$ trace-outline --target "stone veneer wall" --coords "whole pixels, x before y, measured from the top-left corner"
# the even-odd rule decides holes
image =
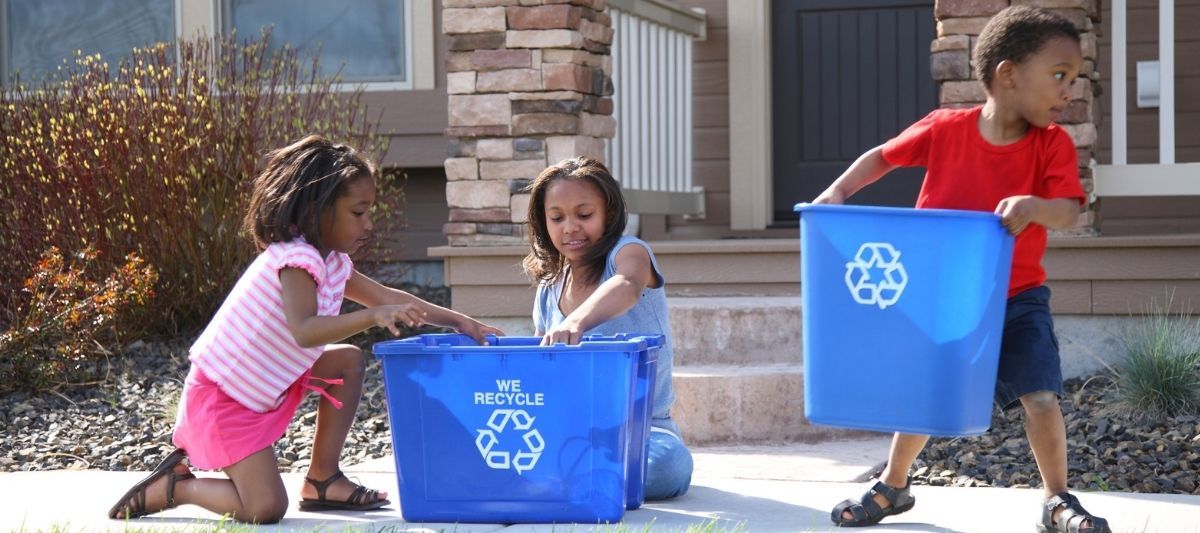
[[[1100,18],[1099,0],[971,0],[936,0],[935,15],[937,22],[937,38],[931,45],[932,76],[940,85],[940,103],[942,107],[967,107],[984,103],[986,96],[982,84],[973,77],[974,67],[971,58],[978,35],[990,17],[1009,5],[1029,5],[1048,9],[1071,21],[1081,32],[1084,63],[1079,77],[1072,86],[1072,101],[1058,121],[1069,133],[1077,148],[1081,177],[1085,191],[1091,196],[1093,178],[1090,166],[1098,138],[1097,123],[1101,115],[1094,102],[1100,90],[1100,76],[1096,69],[1098,61],[1098,33]],[[1090,202],[1073,228],[1066,233],[1091,234],[1098,225],[1094,206]]]
[[[443,30],[448,39],[447,73],[449,158],[445,162],[449,219],[443,229],[451,246],[519,244],[526,242],[524,222],[529,195],[521,192],[547,165],[578,154],[604,159],[604,139],[614,136],[610,48],[613,34],[610,17],[604,12],[606,0],[443,0]]]

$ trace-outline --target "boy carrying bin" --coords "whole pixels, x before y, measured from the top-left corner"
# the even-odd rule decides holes
[[[1063,392],[1059,355],[1049,305],[1050,294],[1041,262],[1047,239],[1046,228],[1066,228],[1075,222],[1086,196],[1080,184],[1075,148],[1067,133],[1053,122],[1071,102],[1071,87],[1083,64],[1079,32],[1070,22],[1042,9],[1010,6],[991,19],[980,34],[974,52],[975,72],[986,88],[988,101],[978,108],[935,110],[888,142],[861,155],[813,204],[838,204],[897,167],[922,166],[928,169],[915,207],[991,211],[1001,216],[1003,225],[1016,236],[995,394],[997,402],[1006,410],[1021,405],[1026,410],[1026,432],[1044,484],[1045,500],[1038,528],[1042,531],[1083,532],[1109,532],[1108,522],[1087,512],[1067,488],[1067,454],[1065,426],[1058,401]],[[858,500],[845,500],[834,508],[830,517],[838,526],[867,526],[914,507],[908,472],[929,436],[896,433],[880,480]]]

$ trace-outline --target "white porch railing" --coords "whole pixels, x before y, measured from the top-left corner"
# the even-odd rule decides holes
[[[1159,127],[1160,155],[1158,164],[1127,164],[1127,50],[1126,25],[1127,19],[1126,0],[1112,0],[1112,151],[1111,164],[1096,165],[1094,189],[1096,196],[1167,196],[1200,195],[1200,163],[1176,163],[1175,158],[1175,125],[1176,114],[1174,85],[1175,81],[1174,56],[1175,40],[1174,29],[1175,17],[1173,0],[1159,0]]]
[[[606,145],[606,156],[613,173],[623,186],[628,208],[631,213],[652,214],[676,214],[704,216],[704,190],[693,185],[692,82],[692,42],[705,39],[706,18],[703,13],[684,9],[664,0],[608,0],[614,33],[611,55],[613,64],[614,112],[617,122],[616,134]]]

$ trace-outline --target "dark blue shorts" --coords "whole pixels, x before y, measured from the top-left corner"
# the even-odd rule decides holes
[[[1007,304],[995,393],[995,402],[1004,410],[1020,405],[1019,398],[1026,394],[1041,391],[1051,391],[1061,397],[1063,392],[1058,340],[1055,336],[1049,305],[1051,291],[1043,285],[1024,291],[1008,299]]]

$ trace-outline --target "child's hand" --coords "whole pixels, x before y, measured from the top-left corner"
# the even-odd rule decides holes
[[[465,334],[471,337],[480,345],[488,345],[486,338],[487,335],[503,336],[506,333],[497,328],[480,322],[470,318],[466,318],[466,321],[454,328],[460,333]]]
[[[377,326],[386,328],[397,336],[401,335],[397,324],[402,323],[411,328],[426,323],[427,313],[417,305],[411,304],[400,304],[398,305],[384,305],[371,308],[373,312],[372,318]]]
[[[1033,221],[1037,211],[1038,198],[1033,196],[1011,196],[1000,201],[994,212],[1002,218],[1002,223],[1012,235],[1018,235]]]
[[[824,191],[810,203],[815,204],[833,204],[837,205],[844,204],[845,198],[843,194],[839,191],[835,187],[831,186]]]
[[[558,343],[564,343],[570,345],[577,344],[582,341],[583,331],[579,324],[571,320],[567,320],[547,331],[541,342],[541,346],[549,346]]]

